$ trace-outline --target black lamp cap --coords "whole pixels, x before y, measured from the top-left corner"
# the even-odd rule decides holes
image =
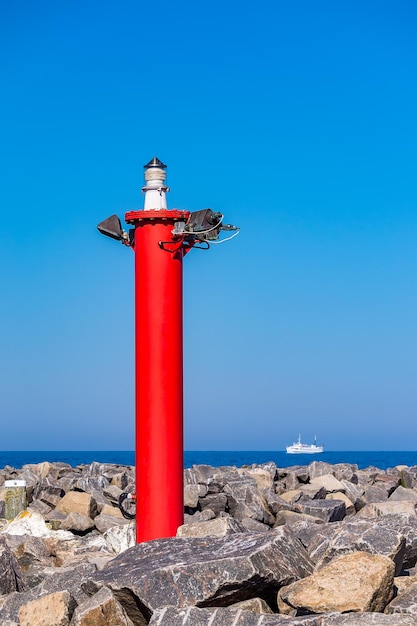
[[[155,155],[144,167],[145,169],[154,168],[166,169],[168,167],[160,161]]]

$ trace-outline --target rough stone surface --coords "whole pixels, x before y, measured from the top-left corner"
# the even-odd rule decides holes
[[[299,611],[317,613],[334,611],[347,612],[383,611],[393,595],[394,571],[394,563],[385,556],[371,554],[364,552],[356,552],[338,557],[312,575],[280,589],[278,596],[278,605],[281,612],[287,614],[295,614]]]
[[[150,621],[148,626],[325,626],[322,617],[309,615],[311,616],[300,617],[289,620],[287,616],[271,615],[257,615],[250,611],[240,609],[236,610],[231,608],[213,608],[209,609],[192,607],[183,609],[171,607],[167,607],[156,611]]]
[[[410,585],[402,594],[401,592],[395,599],[394,598],[384,611],[388,614],[409,614],[415,616],[417,620],[417,583],[415,583]]]
[[[97,513],[97,501],[88,493],[76,491],[69,491],[62,499],[57,506],[56,509],[61,512],[66,514],[75,513],[81,513],[93,519]]]
[[[67,590],[46,595],[30,602],[21,608],[19,612],[19,618],[20,626],[69,626],[70,621],[76,604],[75,600]]]
[[[408,569],[414,567],[417,562],[417,517],[413,514],[402,513],[398,515],[388,515],[380,517],[375,521],[378,525],[388,529],[393,530],[401,534],[405,539],[405,549],[403,559],[403,568]]]
[[[234,519],[229,517],[221,517],[223,518],[218,518],[193,524],[188,524],[180,526],[177,531],[177,537],[200,537],[215,536],[220,537],[236,533],[244,532],[245,528],[241,523]]]
[[[340,523],[323,525],[318,528],[306,546],[310,557],[318,567],[328,563],[337,556],[358,551],[363,551],[373,554],[380,554],[388,557],[396,564],[396,575],[402,570],[405,551],[405,538],[399,531],[371,521],[354,519]]]
[[[26,587],[26,583],[24,574],[15,556],[10,549],[4,538],[0,538],[0,594],[8,594],[15,591],[23,591]]]
[[[32,601],[49,594],[59,591],[68,591],[75,599],[78,604],[86,599],[86,595],[82,590],[81,586],[84,581],[96,571],[95,566],[88,564],[84,564],[74,568],[53,568],[39,585],[27,591],[21,593],[15,592],[6,596],[0,608],[0,618],[19,621],[19,612],[22,607]]]
[[[71,626],[138,626],[139,622],[133,623],[129,618],[123,608],[116,599],[108,587],[103,587],[100,591],[77,607],[71,622]],[[143,626],[147,623],[143,621]]]
[[[221,538],[216,537],[183,539],[177,538],[158,540],[138,545],[123,553],[90,579],[84,586],[85,592],[94,593],[102,586],[108,585],[133,621],[142,616],[149,619],[155,609],[168,605],[180,607],[189,606],[206,606],[215,605],[224,606],[256,596],[272,596],[280,586],[301,578],[312,571],[312,564],[304,548],[287,528],[281,528],[273,532],[262,534],[240,533]],[[141,606],[140,614],[137,609],[132,612],[132,602],[136,607]]]
[[[71,512],[60,524],[60,530],[70,530],[73,532],[83,534],[87,532],[93,528],[95,524],[93,520],[85,514],[81,513]]]
[[[317,499],[309,501],[299,500],[295,505],[295,509],[301,513],[315,517],[327,522],[332,522],[342,520],[345,516],[346,512],[345,503],[338,500],[330,500]]]

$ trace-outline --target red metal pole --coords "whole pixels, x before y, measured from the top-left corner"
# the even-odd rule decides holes
[[[183,352],[182,269],[183,245],[171,234],[176,222],[188,220],[188,211],[164,210],[144,210],[126,213],[126,222],[134,225],[135,274],[136,388],[136,538],[138,542],[165,537],[175,536],[177,529],[183,522]]]

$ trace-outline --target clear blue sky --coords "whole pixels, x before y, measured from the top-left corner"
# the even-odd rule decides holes
[[[194,251],[184,260],[185,302],[185,449],[282,449],[300,434],[308,442],[316,434],[329,450],[417,449],[417,9],[414,1],[267,0],[263,3],[178,1],[140,2],[23,1],[18,3],[2,2],[0,9],[1,119],[0,206],[1,449],[133,449],[133,253],[96,232],[96,224],[109,215],[142,208],[143,164],[155,155],[168,164],[169,206],[194,210],[209,206],[243,229],[237,238],[206,253]]]

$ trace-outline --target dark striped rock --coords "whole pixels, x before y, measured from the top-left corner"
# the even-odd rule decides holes
[[[186,539],[176,538],[157,540],[137,545],[120,555],[101,571],[92,576],[82,587],[89,594],[96,593],[102,586],[108,586],[134,623],[150,618],[154,611],[167,605],[179,607],[195,606],[226,606],[256,596],[273,601],[279,587],[299,579],[312,572],[312,564],[305,550],[289,529],[284,527],[267,533],[246,533],[230,535],[226,537],[190,538]]]
[[[48,575],[35,587],[27,591],[8,594],[0,608],[0,618],[13,621],[19,621],[19,612],[22,607],[32,601],[49,594],[59,591],[68,591],[75,599],[77,603],[84,601],[87,598],[81,588],[81,583],[97,569],[91,564],[84,564],[74,568],[54,568],[55,572],[48,571]]]
[[[342,520],[345,516],[346,512],[345,502],[338,500],[326,500],[320,499],[310,500],[304,496],[294,504],[294,509],[299,512],[322,520],[326,522],[333,522]]]
[[[276,615],[256,614],[250,611],[228,608],[220,608],[204,609],[193,607],[185,609],[180,609],[172,607],[166,607],[155,612],[148,626],[323,626],[322,616],[307,616],[290,619],[285,616]]]
[[[23,591],[26,587],[25,576],[16,558],[8,546],[3,536],[0,540],[0,595],[7,594],[16,591]]]
[[[311,537],[306,546],[307,552],[317,567],[328,563],[334,558],[343,554],[359,551],[365,551],[371,554],[380,554],[388,557],[395,563],[397,575],[402,569],[405,550],[405,539],[399,530],[385,526],[372,521],[349,519],[350,520],[335,524],[326,524],[316,527],[316,531]],[[312,529],[308,528],[310,534]]]
[[[417,624],[417,583],[413,583],[410,587],[400,594],[387,606],[386,611],[387,614],[408,614],[414,616]]]
[[[384,528],[398,532],[405,538],[405,549],[403,557],[403,568],[408,569],[415,566],[417,562],[417,517],[413,514],[401,513],[396,515],[386,515],[376,519],[375,523]]]
[[[274,524],[275,518],[269,509],[268,504],[265,497],[255,484],[251,484],[246,482],[234,482],[225,485],[224,492],[227,496],[228,508],[232,517],[240,521],[246,518],[251,518],[270,525]]]

